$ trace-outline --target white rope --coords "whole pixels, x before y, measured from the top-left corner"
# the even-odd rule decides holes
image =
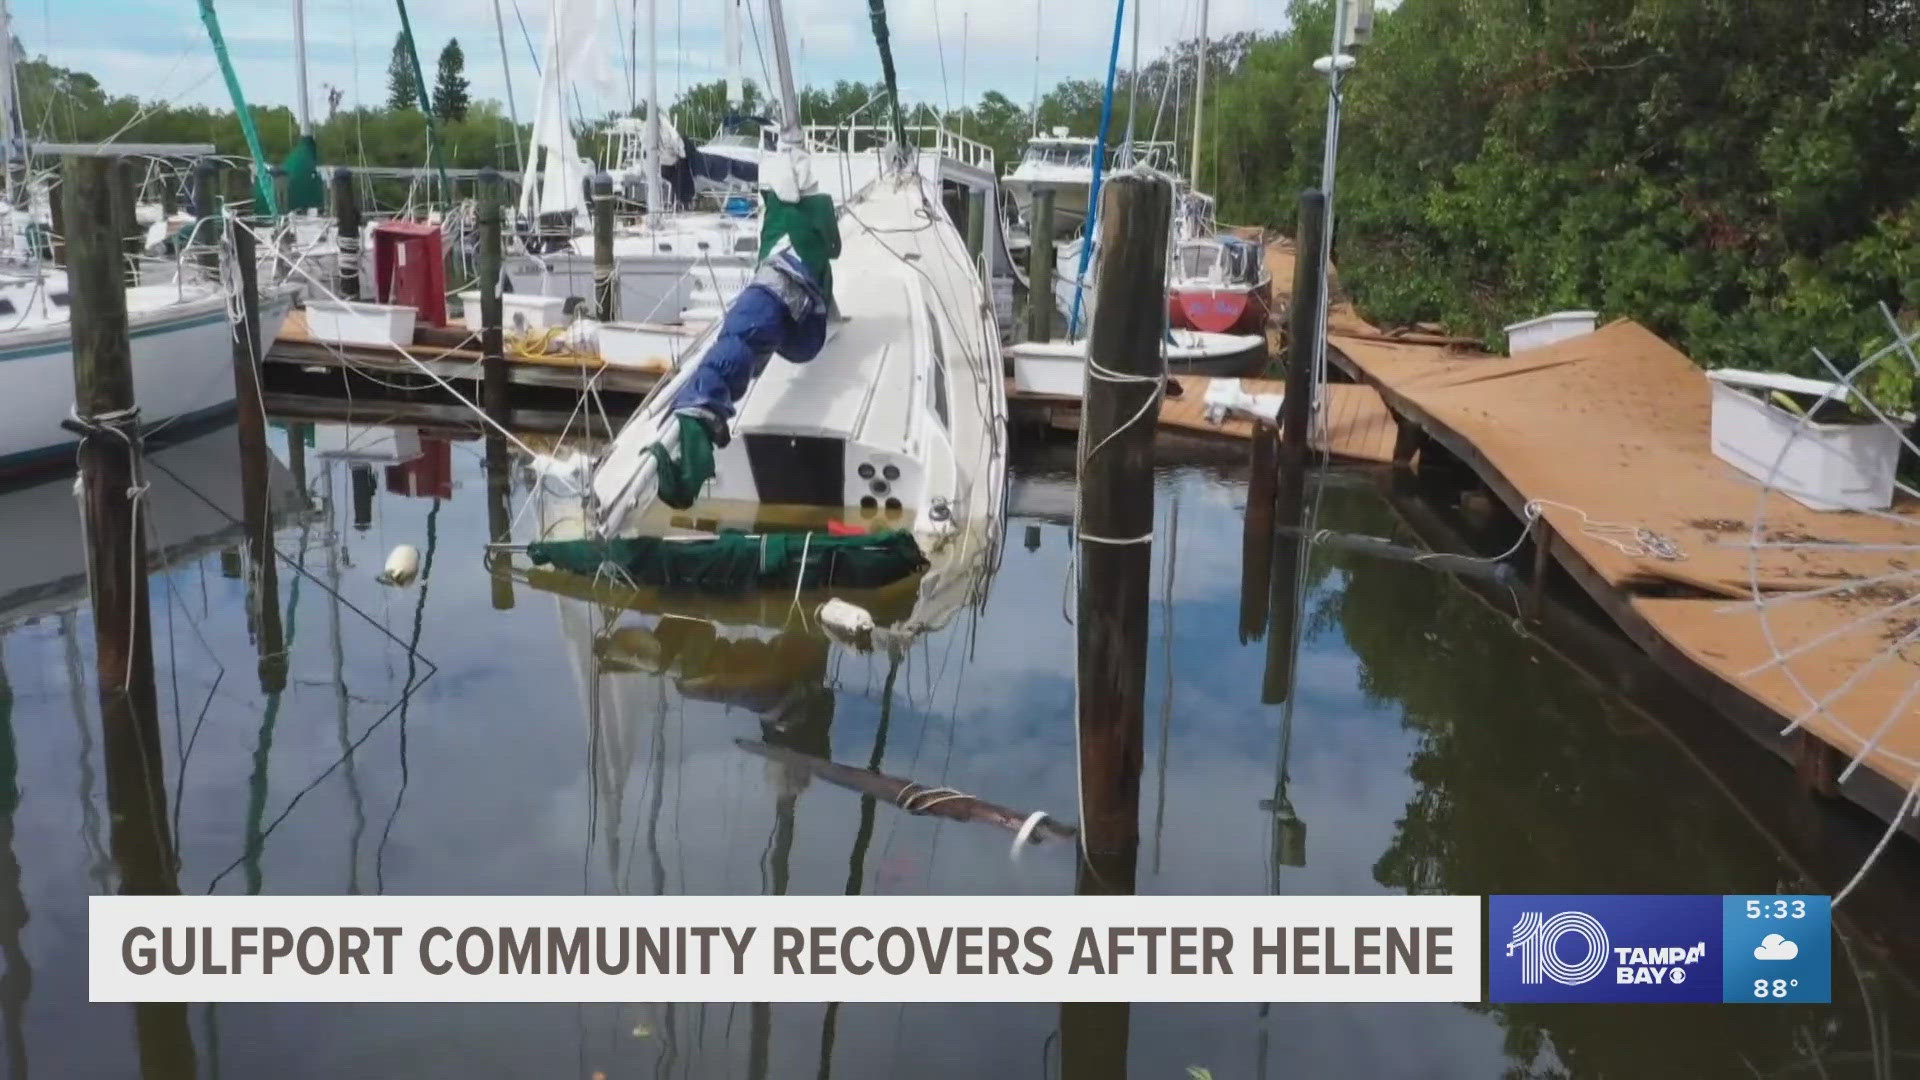
[[[1865,878],[1907,818],[1912,815],[1916,800],[1920,798],[1920,778],[1916,780],[1908,790],[1896,813],[1892,817],[1884,833],[1858,870],[1845,886],[1834,895],[1830,907],[1836,907],[1846,900],[1851,893]]]
[[[1018,862],[1025,847],[1033,842],[1033,836],[1039,825],[1050,817],[1045,811],[1037,810],[1027,817],[1016,834],[1009,852],[1010,861]]]

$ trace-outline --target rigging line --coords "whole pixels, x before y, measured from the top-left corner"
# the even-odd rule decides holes
[[[263,843],[292,812],[304,796],[316,788],[348,759],[380,728],[399,711],[402,703],[436,673],[430,670],[414,685],[404,688],[401,697],[367,727],[344,754],[338,757],[293,796],[279,814],[261,833],[260,839]],[[209,881],[206,891],[210,894],[227,875],[242,865],[244,855],[231,862]]]
[[[441,499],[435,498],[430,506],[426,520],[426,545],[419,582],[419,590],[407,652],[408,656],[407,684],[411,686],[417,673],[418,645],[423,626],[424,610],[430,588],[430,578],[437,545],[437,516],[441,507]],[[394,825],[401,810],[410,778],[408,755],[407,720],[411,695],[402,697],[399,714],[399,758],[401,777],[393,808],[385,825],[381,840],[376,850],[376,893],[384,894],[384,854]]]
[[[260,863],[265,841],[259,830],[268,794],[270,760],[273,736],[277,723],[285,689],[284,676],[281,686],[268,693],[253,758],[253,769],[249,779],[243,858],[249,895],[259,895],[263,882]],[[284,658],[291,647],[297,624],[296,613],[300,590],[300,578],[296,576],[290,586],[280,655]],[[304,562],[307,538],[311,525],[310,520],[302,532],[301,557]],[[278,596],[266,599],[277,606]]]
[[[531,62],[536,76],[542,76],[540,60],[531,38],[528,28],[518,4],[517,0],[511,0],[518,25],[522,32],[523,40],[528,50]]]
[[[331,597],[387,636],[396,644],[405,645],[401,640],[377,620],[306,570],[304,566],[276,548],[274,554],[299,575],[312,581]],[[156,459],[143,460],[143,467],[157,468],[232,524],[244,527],[243,523],[224,508]],[[429,658],[422,656],[421,660],[429,666],[428,676],[437,673],[437,665]]]

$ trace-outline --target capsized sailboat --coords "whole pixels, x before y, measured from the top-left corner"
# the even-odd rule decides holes
[[[779,154],[762,165],[769,251],[749,284],[708,332],[699,362],[683,365],[630,420],[591,469],[571,545],[532,544],[531,559],[599,574],[610,568],[652,584],[807,587],[872,585],[920,571],[920,626],[936,624],[958,607],[999,545],[1005,478],[1005,405],[1002,362],[989,292],[937,192],[912,165],[911,151],[896,137],[876,178],[838,207],[811,182],[812,163],[797,122],[787,121]],[[800,506],[837,516],[826,531],[748,532],[771,506]],[[778,0],[769,1],[784,98],[792,100]],[[741,573],[716,571],[712,559],[749,563]]]

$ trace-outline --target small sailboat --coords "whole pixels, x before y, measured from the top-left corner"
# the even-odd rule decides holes
[[[1188,202],[1205,208],[1193,211],[1205,224],[1177,228],[1168,281],[1168,312],[1172,327],[1226,334],[1258,334],[1265,325],[1269,312],[1271,281],[1260,244],[1222,233],[1212,224],[1211,197],[1190,192],[1185,195]]]

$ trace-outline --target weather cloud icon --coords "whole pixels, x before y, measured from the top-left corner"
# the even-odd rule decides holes
[[[1799,949],[1795,942],[1776,933],[1766,935],[1754,950],[1753,956],[1759,960],[1791,960],[1797,957]]]

